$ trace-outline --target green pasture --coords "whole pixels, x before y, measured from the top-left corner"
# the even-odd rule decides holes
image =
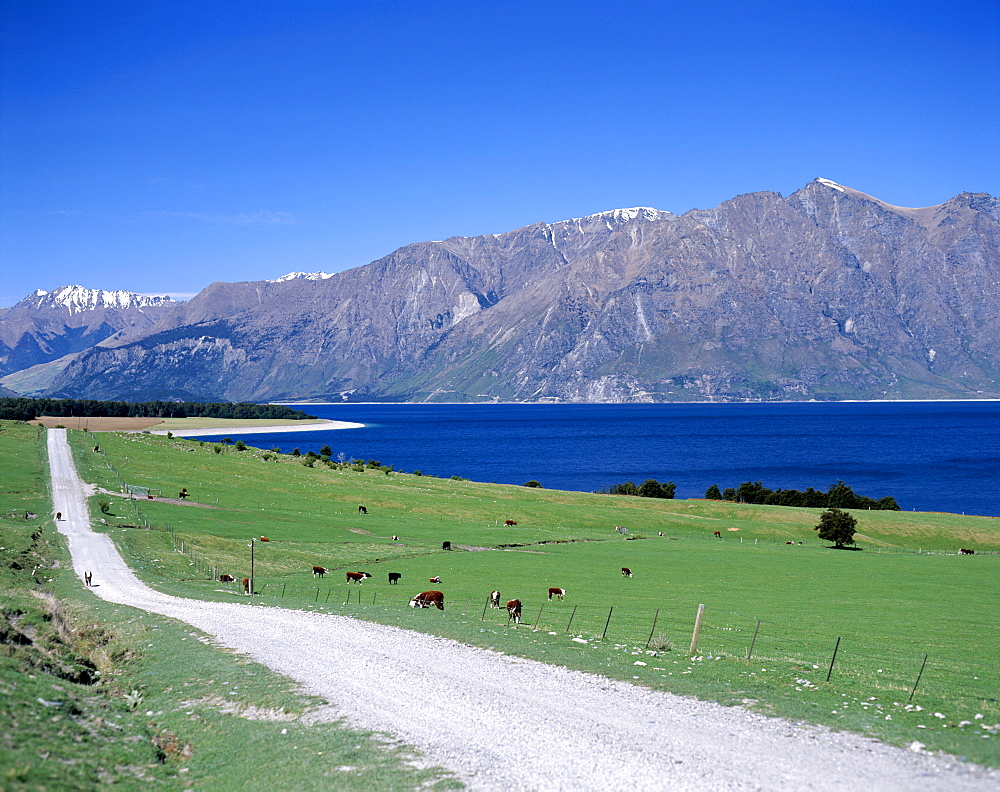
[[[456,789],[462,786],[445,770],[415,767],[411,750],[331,719],[324,709],[326,702],[302,694],[292,682],[245,658],[213,647],[202,634],[174,620],[103,602],[84,589],[72,570],[67,549],[52,520],[44,428],[0,420],[0,723],[0,790],[188,789],[272,788],[369,790]]]
[[[999,577],[1000,521],[988,518],[906,512],[857,512],[860,552],[827,549],[813,531],[821,511],[695,500],[671,501],[543,490],[410,475],[379,469],[332,469],[319,461],[307,468],[301,458],[175,438],[101,434],[101,453],[92,452],[93,437],[73,433],[78,464],[85,479],[117,494],[124,482],[173,499],[183,486],[191,496],[184,502],[97,494],[91,508],[148,582],[173,593],[209,598],[239,597],[237,590],[212,579],[217,572],[250,577],[252,538],[255,588],[261,603],[320,608],[421,630],[670,690],[861,732],[905,745],[914,741],[992,765],[998,764],[997,736],[1000,711]],[[506,613],[483,608],[493,588],[523,602],[523,625],[509,626]],[[449,607],[444,612],[409,609],[408,599],[426,589],[442,589]],[[706,607],[696,653],[689,652],[698,605]],[[344,571],[368,571],[374,576],[359,586],[346,582]],[[550,585],[568,589],[565,602],[547,602]],[[332,570],[323,580],[311,576],[313,564]],[[402,573],[401,586],[388,586],[387,572]],[[957,556],[959,546],[977,548],[976,556]],[[623,565],[634,571],[632,580],[620,576]]]

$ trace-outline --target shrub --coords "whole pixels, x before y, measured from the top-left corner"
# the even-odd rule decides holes
[[[535,488],[542,488],[542,485],[536,480],[530,480],[523,485],[524,487]]]

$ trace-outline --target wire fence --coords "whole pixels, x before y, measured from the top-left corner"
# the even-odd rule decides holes
[[[445,601],[446,613],[500,627],[540,631],[572,641],[605,643],[653,653],[677,652],[684,655],[741,660],[749,664],[781,663],[812,677],[812,682],[838,680],[860,689],[892,692],[911,700],[920,687],[971,704],[982,702],[996,705],[1000,683],[998,667],[979,664],[961,652],[924,644],[916,637],[903,646],[876,642],[863,628],[849,635],[826,632],[809,623],[793,624],[700,606],[697,613],[682,613],[673,608],[601,606],[554,600],[523,607],[518,625],[504,608],[492,608],[487,600],[470,598]],[[296,582],[270,580],[251,587],[250,595],[276,601],[338,609],[352,614],[351,607],[401,610],[410,606],[409,592],[388,592],[341,584],[310,585]],[[136,496],[137,487],[129,486],[105,453],[106,465],[129,497],[124,501],[135,526],[168,534],[172,549],[186,557],[194,579],[218,581],[220,569],[166,523],[155,528],[140,507],[146,498]],[[940,554],[944,552],[877,547],[879,552]],[[754,544],[787,544],[776,540],[754,540]],[[242,591],[242,580],[233,582],[236,592]],[[715,537],[706,537],[707,541],[721,541]]]

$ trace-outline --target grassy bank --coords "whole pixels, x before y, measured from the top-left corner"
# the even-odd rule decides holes
[[[857,512],[861,552],[826,549],[813,532],[820,511],[702,501],[668,501],[540,490],[400,474],[383,469],[305,466],[302,459],[199,442],[134,435],[101,437],[101,454],[82,435],[75,438],[78,463],[85,478],[117,493],[123,481],[169,496],[187,488],[187,501],[97,495],[91,506],[143,577],[166,592],[226,600],[239,594],[212,579],[215,573],[250,576],[249,538],[253,538],[256,588],[265,602],[326,609],[422,630],[648,685],[868,734],[902,745],[916,742],[990,765],[998,765],[997,571],[1000,524],[996,519],[906,512]],[[525,626],[509,628],[505,614],[482,608],[492,588],[523,601]],[[444,613],[406,608],[409,598],[425,588],[441,588],[450,606]],[[367,570],[374,576],[361,587],[345,584],[344,570]],[[706,605],[696,653],[689,652],[697,608]],[[544,599],[549,585],[568,589],[564,603]],[[313,564],[333,569],[323,580],[311,577]],[[388,586],[388,571],[401,573],[403,586]],[[976,547],[976,556],[957,556],[958,547]],[[620,567],[632,567],[635,578],[621,578]]]
[[[458,784],[437,769],[418,769],[406,747],[387,744],[377,736],[344,727],[321,700],[302,695],[289,681],[252,662],[209,645],[201,634],[180,623],[99,600],[80,586],[52,521],[43,429],[0,421],[0,609],[0,691],[0,719],[6,727],[0,740],[0,788],[5,790],[137,788],[183,789],[191,786],[223,790],[247,788],[372,789],[457,788]]]

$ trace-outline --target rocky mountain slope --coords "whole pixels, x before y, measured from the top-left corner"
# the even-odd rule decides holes
[[[88,350],[116,334],[124,338],[132,338],[146,330],[177,304],[167,297],[149,297],[125,291],[94,290],[72,285],[47,292],[40,289],[9,308],[0,308],[0,376],[41,364],[47,364],[69,355]]]
[[[53,395],[97,398],[231,400],[331,399],[636,401],[843,398],[979,398],[1000,396],[1000,215],[996,197],[964,193],[936,207],[900,208],[820,178],[787,198],[770,191],[739,196],[714,208],[677,215],[647,208],[618,210],[552,224],[538,223],[509,233],[409,245],[372,264],[323,278],[212,285],[188,303],[172,309],[138,337],[118,337],[73,359],[48,390]]]

